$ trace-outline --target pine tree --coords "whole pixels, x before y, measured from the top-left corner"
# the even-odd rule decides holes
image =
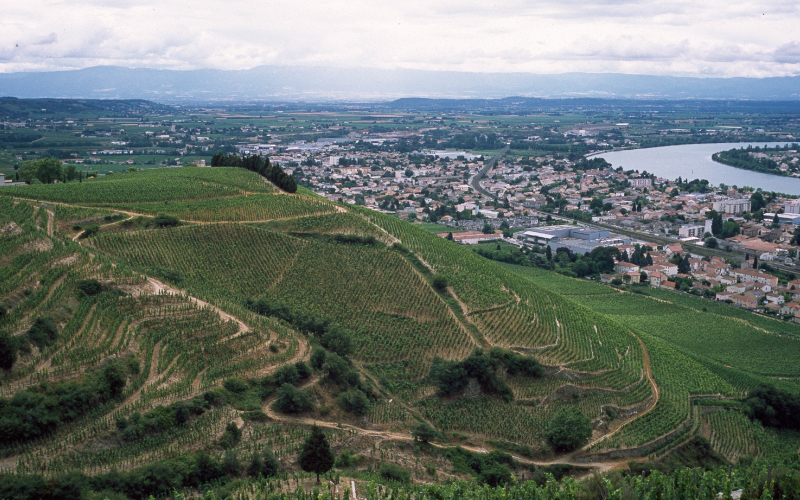
[[[298,461],[302,469],[307,472],[315,473],[317,477],[317,483],[320,483],[319,475],[328,471],[333,467],[334,461],[334,457],[327,439],[320,427],[313,425],[311,431],[311,435],[305,441],[298,457]]]

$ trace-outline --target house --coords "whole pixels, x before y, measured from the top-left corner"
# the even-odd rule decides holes
[[[609,284],[613,281],[612,280],[619,277],[618,275],[604,274],[600,274],[600,279],[601,283],[605,284]]]
[[[662,281],[659,287],[662,288],[671,290],[675,290],[676,286],[675,282],[667,280],[663,280],[665,281]]]
[[[628,284],[632,284],[639,283],[641,279],[641,274],[638,272],[633,271],[629,272],[626,272],[622,274],[623,283]]]
[[[664,252],[667,256],[671,256],[677,254],[683,254],[683,249],[681,245],[682,244],[676,243],[675,244],[667,245],[664,248]]]
[[[766,283],[773,287],[778,286],[778,278],[774,276],[758,271],[750,269],[737,269],[732,274],[737,278],[739,278],[743,281],[748,282]]]
[[[785,303],[783,304],[779,311],[781,315],[796,315],[800,314],[800,306],[797,302],[791,301],[793,302]]]
[[[778,294],[767,293],[766,296],[767,303],[770,304],[770,303],[779,305],[784,304],[785,301],[783,296]]]
[[[715,300],[720,301],[732,300],[731,299],[731,298],[734,294],[730,292],[726,291],[722,292],[719,292],[715,294]]]
[[[743,295],[733,294],[728,298],[732,301],[734,305],[745,308],[750,309],[756,309],[758,306],[758,300],[752,297],[748,297]]]
[[[634,272],[638,272],[640,268],[638,265],[626,262],[617,262],[615,265],[615,271],[621,273]]]
[[[650,286],[655,287],[659,287],[663,282],[667,280],[667,278],[664,274],[659,271],[653,271],[648,274]]]

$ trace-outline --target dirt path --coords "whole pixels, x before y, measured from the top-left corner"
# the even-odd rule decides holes
[[[154,288],[154,294],[166,293],[172,295],[185,295],[187,299],[196,304],[201,308],[207,308],[216,312],[220,317],[222,321],[232,321],[238,324],[238,332],[231,338],[235,338],[250,330],[246,324],[238,318],[224,311],[216,306],[189,295],[184,292],[174,288],[152,277],[148,277],[147,280]]]
[[[54,233],[54,218],[55,216],[53,211],[48,209],[46,211],[48,215],[47,228],[47,234],[49,237],[53,237]]]
[[[652,389],[652,401],[643,411],[632,416],[622,422],[616,429],[609,433],[592,440],[585,446],[578,451],[586,451],[592,446],[609,438],[617,433],[626,425],[635,420],[643,417],[653,410],[656,406],[659,400],[660,394],[659,388],[652,375],[651,365],[650,361],[649,354],[643,341],[631,331],[630,333],[638,340],[642,349],[643,357],[643,369],[644,373],[651,385]]]

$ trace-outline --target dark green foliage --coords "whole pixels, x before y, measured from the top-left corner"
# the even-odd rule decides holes
[[[7,370],[11,369],[17,358],[17,342],[12,336],[5,332],[0,334],[0,368]]]
[[[252,410],[250,411],[242,412],[241,416],[244,421],[267,422],[269,418],[263,411],[259,410]]]
[[[436,290],[441,292],[446,290],[448,283],[447,279],[444,275],[436,274],[431,278],[431,284]]]
[[[253,454],[247,469],[247,473],[249,476],[256,477],[260,476],[265,477],[272,477],[276,476],[280,469],[280,463],[270,450],[266,449],[260,454],[256,452]]]
[[[536,359],[532,357],[522,355],[513,351],[503,349],[498,347],[495,347],[490,350],[489,355],[498,360],[505,366],[508,374],[514,376],[539,377],[543,374],[544,370],[540,363]]]
[[[322,369],[327,353],[325,349],[319,346],[315,346],[312,351],[310,359],[311,366],[315,369]]]
[[[244,168],[258,173],[270,181],[283,191],[290,193],[295,193],[297,189],[297,183],[293,177],[285,173],[281,167],[277,164],[271,165],[269,158],[264,161],[257,155],[242,158],[236,155],[223,155],[220,151],[213,155],[211,162],[211,166],[236,167]]]
[[[262,298],[257,300],[249,299],[245,301],[246,307],[261,315],[266,316],[276,317],[290,323],[303,332],[310,333],[320,339],[321,345],[341,356],[347,356],[352,354],[354,348],[352,339],[353,335],[350,331],[331,321],[327,318],[318,317],[297,311],[282,303]],[[312,366],[318,367],[312,358]]]
[[[232,450],[228,450],[224,455],[223,460],[221,465],[223,473],[229,476],[234,477],[239,475],[242,469],[241,464],[239,460],[236,452]]]
[[[335,234],[332,239],[335,242],[339,243],[356,245],[369,246],[383,246],[374,236],[361,236],[350,234]]]
[[[97,234],[100,230],[99,225],[95,224],[94,224],[87,226],[83,233],[78,238],[83,239],[91,237]]]
[[[344,410],[360,416],[366,414],[369,408],[369,401],[364,392],[356,388],[343,393],[339,396],[338,401],[340,405]]]
[[[76,419],[90,412],[93,408],[103,405],[119,395],[125,384],[125,374],[121,361],[113,361],[102,368],[90,374],[81,382],[73,381],[60,383],[53,386],[43,385],[37,388],[18,391],[11,399],[0,398],[0,442],[26,441],[44,436],[53,432],[59,425]]]
[[[330,379],[338,383],[345,381],[345,375],[351,370],[346,360],[340,356],[334,353],[327,353],[322,369],[327,374]]]
[[[226,389],[234,393],[240,393],[246,391],[250,386],[243,380],[236,378],[231,379],[226,379],[223,385]]]
[[[328,327],[320,340],[322,345],[332,352],[344,357],[349,356],[353,351],[353,345],[350,332],[334,324]]]
[[[517,465],[512,456],[503,452],[493,451],[487,454],[481,454],[475,453],[465,450],[460,447],[447,449],[446,455],[453,465],[453,468],[458,471],[476,476],[479,481],[495,486],[509,482],[511,478],[510,466],[516,469]]]
[[[222,448],[227,449],[232,448],[238,444],[241,439],[242,432],[239,428],[233,421],[226,425],[226,429],[222,436],[220,437],[219,444]]]
[[[319,482],[319,475],[328,471],[333,467],[334,461],[334,456],[331,450],[327,438],[320,427],[314,425],[311,429],[311,435],[306,439],[298,456],[298,461],[301,467],[304,471],[316,474],[318,484]]]
[[[0,319],[4,318],[8,313],[8,306],[0,300]]]
[[[413,437],[415,441],[419,441],[424,443],[428,443],[440,437],[440,433],[435,429],[428,424],[424,422],[417,425],[411,432]]]
[[[303,361],[297,361],[294,366],[301,380],[310,377],[312,373],[311,367],[307,363]]]
[[[51,345],[56,340],[58,333],[57,327],[54,321],[48,317],[39,317],[34,322],[30,329],[26,333],[27,339],[41,350]]]
[[[523,356],[513,352],[495,348],[488,354],[477,348],[465,361],[446,361],[439,358],[435,358],[429,375],[431,379],[439,388],[439,394],[443,396],[454,395],[465,389],[471,379],[476,379],[486,393],[497,394],[510,401],[513,397],[512,391],[508,386],[497,374],[498,368],[504,365],[509,374],[527,376],[541,376],[542,368],[535,359]]]
[[[187,402],[181,401],[176,402],[169,406],[160,405],[143,415],[137,412],[133,414],[127,419],[122,417],[117,420],[116,425],[122,439],[126,441],[133,441],[149,435],[153,435],[186,423],[194,416],[201,415],[211,407],[211,403],[201,395]]]
[[[778,389],[771,385],[761,384],[749,392],[745,401],[745,413],[752,419],[759,420],[764,426],[791,429],[800,429],[800,396]]]
[[[310,398],[306,393],[301,391],[292,385],[287,383],[282,385],[278,390],[278,397],[273,406],[277,411],[284,413],[298,413],[312,409],[312,403]]]
[[[365,459],[365,455],[352,455],[351,451],[347,450],[343,450],[337,458],[336,458],[334,466],[338,468],[347,468],[356,465],[361,462]]]
[[[592,434],[591,422],[589,418],[585,416],[575,407],[561,408],[553,417],[550,422],[546,436],[551,445],[558,451],[568,451],[576,449],[586,444]]]
[[[395,481],[403,483],[408,483],[410,480],[410,472],[394,463],[382,463],[378,472],[381,477],[387,480]]]
[[[94,279],[87,279],[79,282],[76,287],[80,296],[93,296],[98,294],[103,291],[104,287],[98,280]]]
[[[302,380],[299,374],[295,365],[284,365],[277,370],[274,375],[275,381],[278,386],[285,384],[296,385]]]
[[[177,217],[169,215],[162,214],[158,214],[153,220],[152,222],[155,226],[160,227],[174,227],[180,225],[180,221]]]

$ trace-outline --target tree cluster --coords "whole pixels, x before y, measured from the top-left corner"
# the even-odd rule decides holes
[[[475,379],[486,393],[499,395],[509,401],[514,398],[510,388],[498,374],[499,369],[502,365],[510,375],[516,375],[532,377],[541,376],[543,370],[540,364],[535,359],[496,347],[487,353],[480,349],[476,349],[469,357],[462,361],[447,361],[437,357],[433,362],[430,372],[429,377],[439,388],[439,395],[444,396],[455,395],[467,387],[470,379]]]
[[[551,445],[558,451],[570,451],[585,445],[588,441],[592,434],[591,422],[589,418],[583,415],[577,407],[572,406],[558,410],[551,420],[547,431],[546,436]]]
[[[128,371],[131,365],[125,366],[122,360],[114,360],[79,381],[61,382],[55,385],[43,384],[37,387],[19,391],[10,399],[0,398],[0,442],[26,441],[48,435],[54,431],[61,425],[81,417],[95,408],[113,400],[121,394],[127,382]]]
[[[800,430],[800,396],[778,389],[771,385],[761,384],[749,392],[745,401],[745,413],[752,419],[759,420],[764,426]]]
[[[297,190],[297,184],[294,178],[290,175],[286,174],[278,164],[271,165],[269,158],[262,160],[259,155],[254,155],[247,157],[240,157],[234,154],[228,155],[224,155],[219,151],[212,156],[211,167],[235,167],[244,168],[257,173],[264,177],[282,190],[289,193],[295,193]]]
[[[54,321],[49,317],[38,317],[28,331],[24,334],[20,336],[13,336],[5,332],[0,335],[0,368],[7,370],[11,369],[16,361],[19,353],[28,354],[31,350],[31,344],[42,350],[53,344],[57,338],[58,334],[58,328]]]

